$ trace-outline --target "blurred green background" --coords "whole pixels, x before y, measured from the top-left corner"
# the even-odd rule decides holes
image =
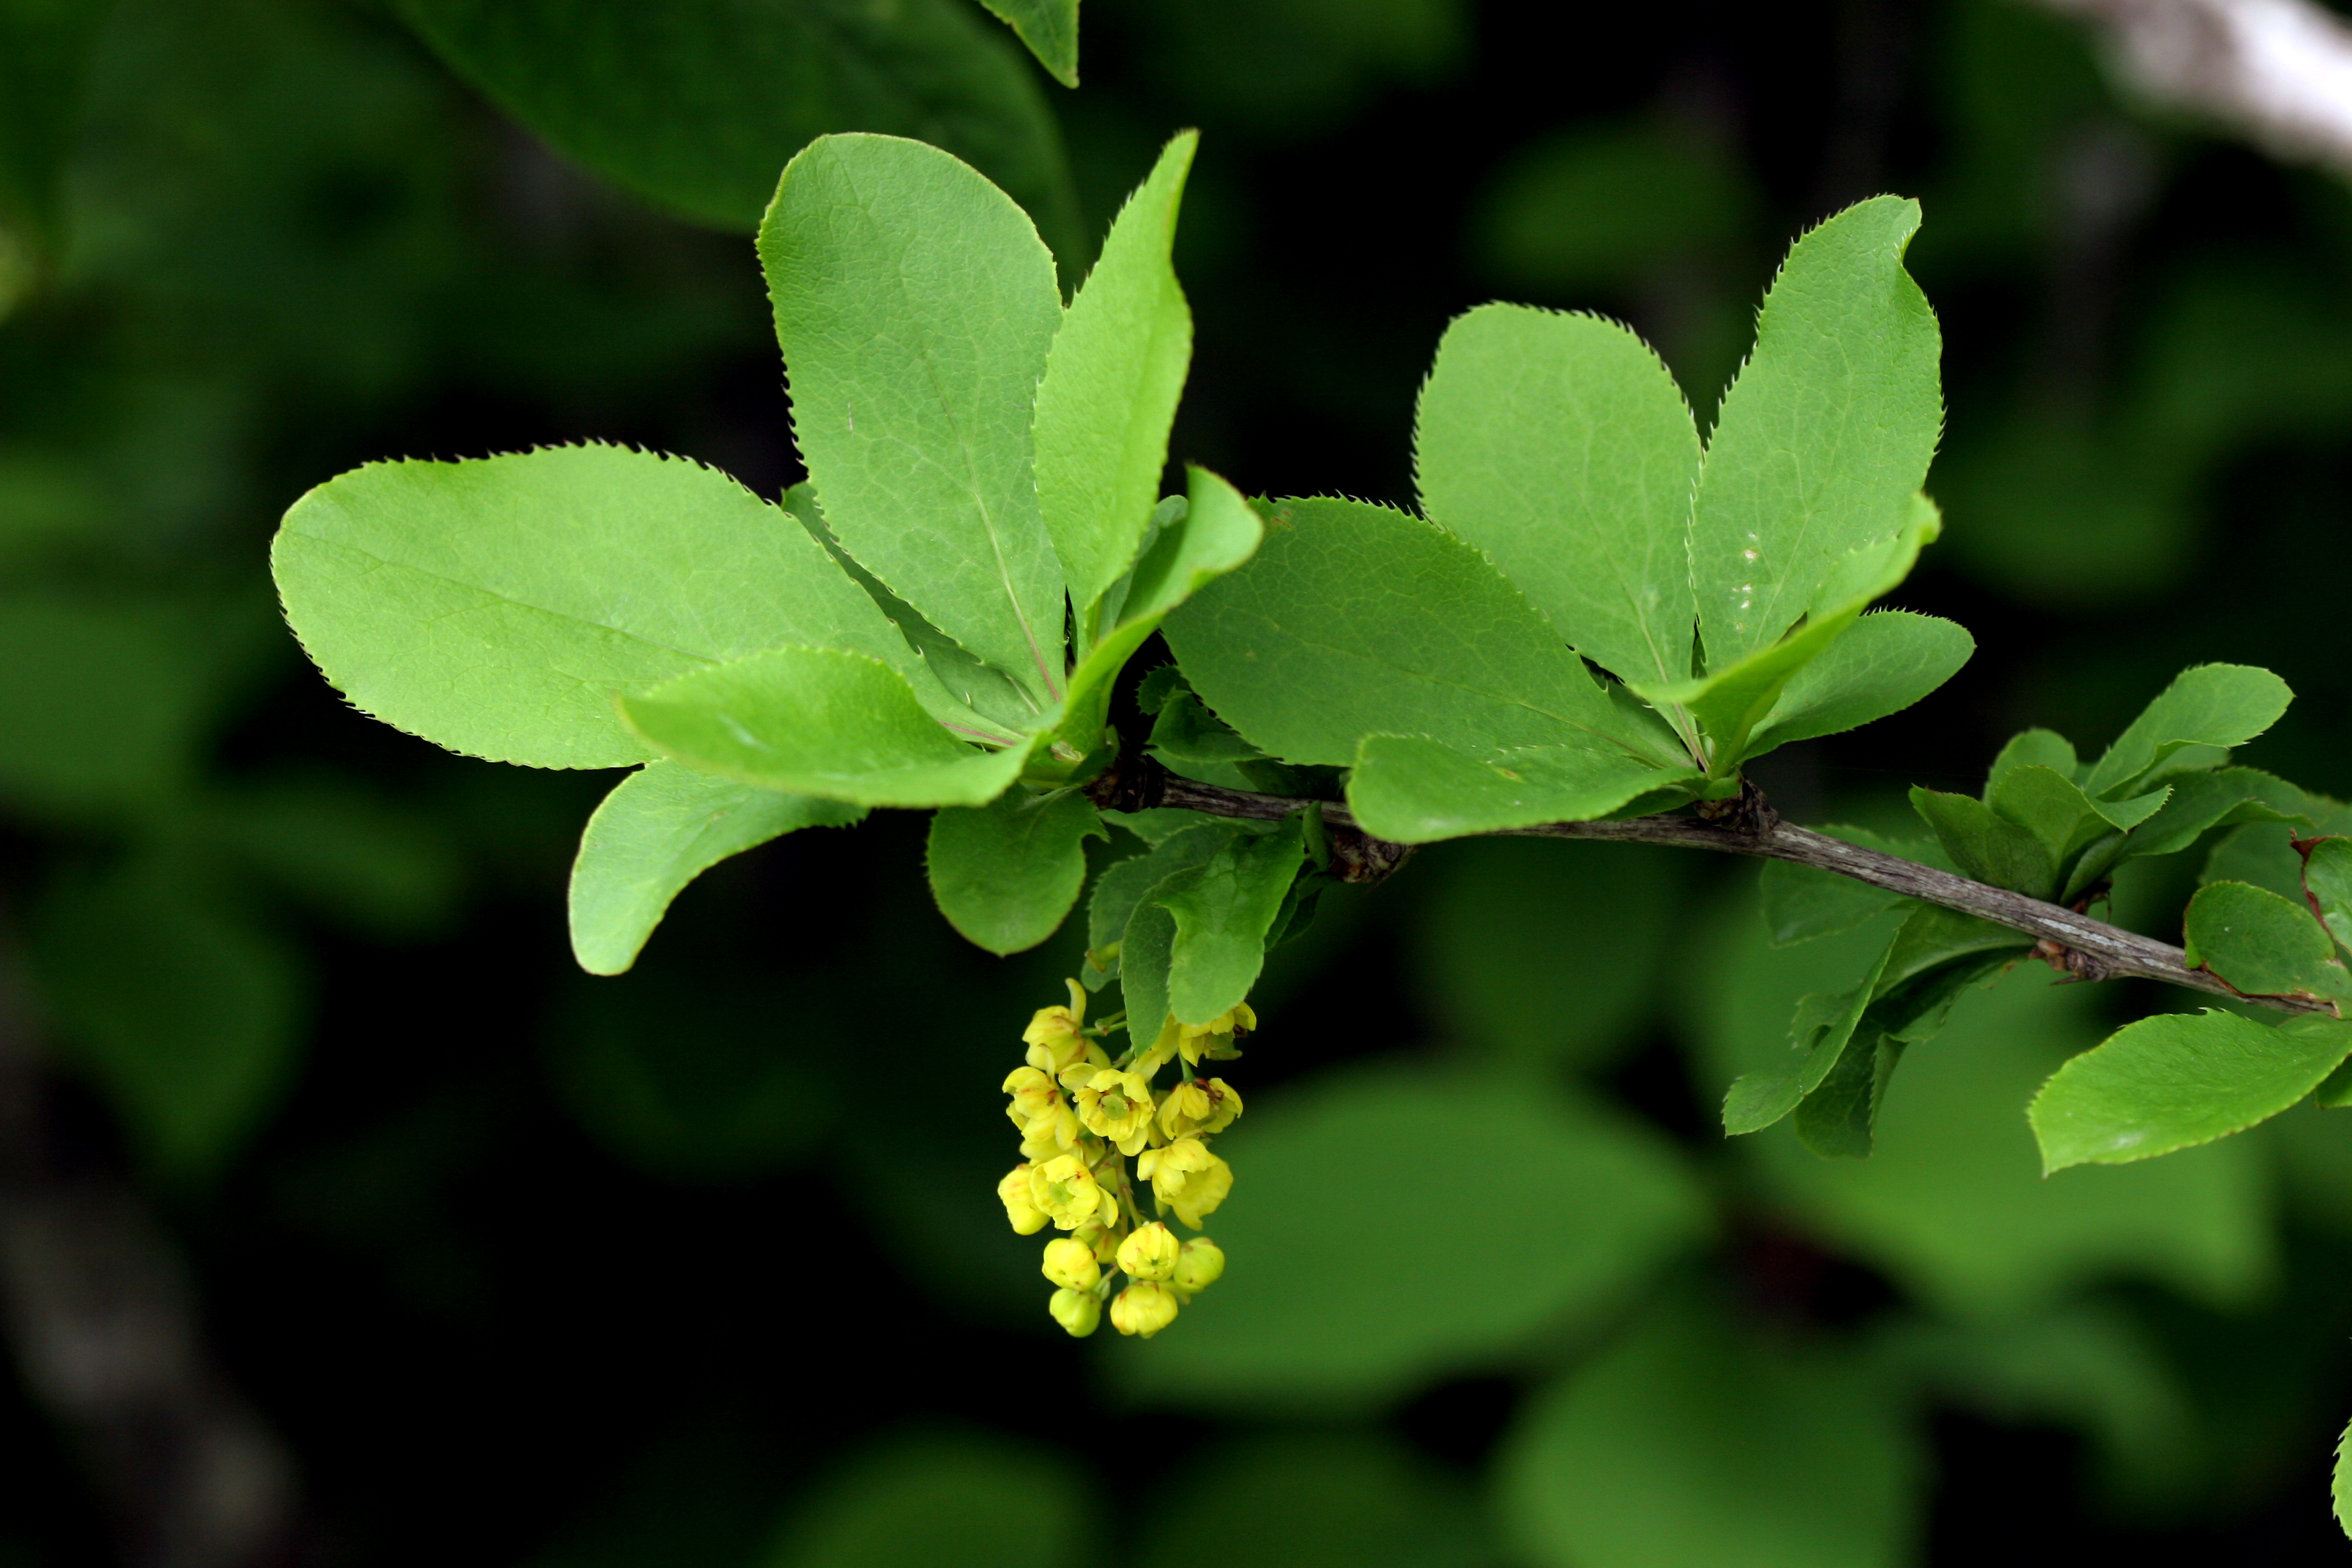
[[[573,837],[607,781],[456,759],[346,710],[278,624],[264,564],[270,528],[304,488],[373,457],[469,455],[592,437],[692,454],[772,494],[799,476],[744,211],[798,137],[853,123],[937,134],[1024,195],[1070,270],[1171,130],[1204,130],[1178,252],[1199,343],[1174,447],[1259,493],[1341,492],[1409,504],[1412,399],[1445,321],[1494,296],[1622,315],[1663,348],[1705,421],[1738,358],[1770,266],[1803,225],[1880,188],[1924,199],[1913,268],[1944,317],[1948,435],[1932,479],[1949,530],[1900,600],[1972,627],[1978,659],[1921,710],[1771,759],[1762,782],[1795,820],[1882,822],[1909,783],[1968,790],[2007,733],[2045,722],[2096,747],[2185,663],[2228,658],[2276,668],[2299,701],[2247,760],[2339,795],[2352,787],[2340,625],[2312,582],[2344,548],[2352,451],[2352,194],[2120,99],[2076,28],[2015,0],[1592,7],[1462,0],[1087,0],[1081,89],[1058,89],[965,0],[720,5],[707,46],[785,88],[733,98],[707,58],[614,52],[580,105],[509,71],[459,0],[0,0],[0,1302],[13,1358],[0,1397],[0,1564],[449,1563],[554,1568],[1892,1568],[1903,1564],[2340,1561],[2325,1473],[2352,1390],[2352,1120],[2304,1109],[2242,1138],[2145,1165],[2039,1176],[2022,1106],[2042,1074],[2156,995],[2012,973],[1906,1065],[1866,1165],[1816,1161],[1782,1129],[1727,1145],[1712,1107],[1870,935],[1768,949],[1750,868],[1597,844],[1471,842],[1433,847],[1276,956],[1245,1062],[1225,1280],[1152,1343],[1067,1342],[992,1191],[1014,1152],[994,1086],[1076,959],[1076,933],[1008,962],[962,947],[929,904],[915,816],[786,838],[690,889],[633,974],[591,981],[569,963],[561,898]],[[2178,857],[2119,890],[2118,918],[2168,936],[2198,867]],[[690,130],[767,114],[712,162]],[[758,16],[820,17],[778,44]]]

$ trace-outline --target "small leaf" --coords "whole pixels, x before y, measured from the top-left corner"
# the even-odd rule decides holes
[[[1207,710],[1189,689],[1171,693],[1162,703],[1147,742],[1155,753],[1176,762],[1212,764],[1263,760],[1263,754]]]
[[[2313,1090],[2352,1050],[2352,1024],[2308,1016],[2270,1028],[2227,1012],[2210,1010],[2194,1014],[2160,1015],[2126,1026],[2095,1048],[2066,1062],[2042,1089],[2028,1110],[2047,1173],[2084,1163],[2120,1163],[2149,1158],[2238,1132],[2289,1108]]]
[[[1037,500],[1077,614],[1080,647],[1089,647],[1102,630],[1096,613],[1102,595],[1133,563],[1158,500],[1171,427],[1189,365],[1192,335],[1192,317],[1170,261],[1183,187],[1198,143],[1197,132],[1174,137],[1116,218],[1095,267],[1064,314],[1035,394],[1034,423]]]
[[[1120,942],[1137,909],[1158,885],[1178,873],[1205,864],[1235,835],[1248,830],[1243,824],[1203,818],[1185,813],[1193,822],[1156,841],[1149,853],[1113,863],[1101,873],[1089,903],[1088,950],[1093,952]],[[1108,974],[1118,974],[1120,960],[1113,960]]]
[[[1066,88],[1076,89],[1079,84],[1077,69],[1078,42],[1078,0],[982,0],[988,10],[1010,26],[1043,66]]]
[[[1350,500],[1318,499],[1279,503],[1255,559],[1168,619],[1165,632],[1194,689],[1223,719],[1268,754],[1292,763],[1349,767],[1367,734],[1406,731],[1484,757],[1516,748],[1622,741],[1636,734],[1549,625],[1480,553],[1428,523],[1391,509]]]
[[[1061,697],[1065,596],[1060,567],[1039,510],[1031,441],[1032,405],[1062,313],[1054,262],[1025,213],[979,173],[940,149],[891,136],[824,136],[792,158],[761,226],[758,244],[793,395],[793,433],[836,539],[877,578],[973,655],[1011,674],[1044,703]]]
[[[870,805],[977,805],[992,799],[1018,778],[1025,759],[1024,747],[983,752],[957,741],[924,711],[903,677],[879,661],[836,650],[786,647],[685,676],[620,705],[630,728],[652,749],[703,771],[763,787]]]
[[[1487,553],[1573,647],[1622,679],[1669,685],[1689,675],[1694,613],[1687,541],[1692,489],[1699,476],[1700,445],[1693,417],[1671,375],[1654,352],[1616,321],[1492,303],[1455,319],[1445,333],[1418,401],[1415,466],[1424,511],[1439,526]]]
[[[2269,890],[2241,882],[2216,882],[2200,889],[2190,901],[2184,921],[2187,964],[2206,969],[2242,995],[2342,998],[2352,994],[2352,978],[2336,955],[2333,940],[2309,909]]]
[[[2218,765],[2225,758],[2211,752],[2238,746],[2265,731],[2284,712],[2294,696],[2284,681],[2267,670],[2247,666],[2215,664],[2185,669],[2119,736],[2083,781],[2086,794],[2113,798],[2140,793],[2161,764],[2187,747],[2208,748],[2180,760],[2203,768]]]
[[[1744,1075],[1731,1085],[1724,1101],[1722,1119],[1726,1133],[1736,1136],[1760,1131],[1787,1116],[1827,1079],[1847,1052],[1871,1001],[1893,948],[1892,942],[1859,984],[1850,991],[1833,999],[1811,994],[1800,1002],[1792,1047],[1804,1055],[1782,1067]],[[1874,1037],[1862,1044],[1865,1053],[1876,1045]]]
[[[2114,822],[2107,813],[2138,818],[2163,805],[2162,793],[2132,804],[2132,811],[2112,804],[2101,809],[2063,773],[2036,763],[2007,768],[1988,789],[1986,800],[1991,814],[2027,830],[2042,848],[2054,868],[2064,868],[2074,856],[2112,828],[2130,824]]]
[[[2306,896],[2331,935],[2340,945],[2352,949],[2352,837],[2323,837],[2305,850],[2303,880]]]
[[[1175,925],[1168,982],[1169,1010],[1181,1024],[1204,1025],[1245,1000],[1262,968],[1266,936],[1304,858],[1302,817],[1293,815],[1268,833],[1233,837],[1204,863],[1154,888],[1150,899],[1170,910]]]
[[[1967,877],[2044,900],[2056,890],[2057,868],[2053,857],[2034,834],[1971,797],[1915,786],[1909,793],[1913,806],[1934,832],[1957,868]]]
[[[1933,312],[1901,261],[1921,218],[1916,202],[1881,195],[1846,208],[1795,242],[1765,299],[1751,357],[1725,398],[1706,454],[1695,503],[1690,560],[1709,669],[1725,670],[1775,644],[1801,616],[1823,608],[1820,589],[1848,552],[1904,530],[1914,495],[1924,482],[1942,422],[1937,371],[1941,342]]]
[[[2331,1483],[2331,1497],[2335,1516],[2341,1531],[2352,1538],[2352,1425],[2347,1425],[2336,1450]]]
[[[1992,790],[2010,769],[2024,765],[2040,765],[2073,780],[2080,772],[2074,748],[2063,736],[2046,729],[2037,728],[2025,731],[2012,737],[1997,755],[1988,775],[1985,797],[1990,804]]]
[[[1965,629],[1948,620],[1897,610],[1863,615],[1817,657],[1793,672],[1746,748],[1743,759],[1752,759],[1783,744],[1854,729],[1914,705],[1947,682],[1973,655],[1975,641]]]
[[[1664,792],[1693,793],[1702,776],[1688,767],[1676,770],[1602,744],[1518,748],[1478,758],[1424,737],[1374,734],[1365,738],[1346,790],[1349,807],[1365,831],[1401,843],[1416,843],[1606,816],[1645,795]]]
[[[613,710],[614,692],[642,693],[677,675],[786,643],[844,648],[891,662],[914,662],[907,642],[795,521],[722,474],[690,461],[593,444],[458,462],[380,462],[344,474],[309,492],[289,510],[272,549],[272,567],[291,627],[327,678],[365,712],[456,752],[537,767],[605,767],[645,762],[648,753]]]
[[[1171,1016],[1170,978],[1176,929],[1175,918],[1161,903],[1148,900],[1134,906],[1121,938],[1120,981],[1131,1042],[1147,1047],[1156,1038],[1160,1023]]]
[[[587,822],[569,882],[569,920],[573,952],[583,970],[607,976],[628,971],[677,895],[698,876],[718,862],[801,827],[846,826],[864,817],[866,808],[738,783],[666,761],[656,761],[631,774],[610,793]]]
[[[940,809],[931,820],[927,861],[931,888],[942,914],[966,939],[1000,956],[1032,948],[1053,935],[1076,900],[1087,875],[1084,839],[1109,837],[1092,803],[1076,790],[1035,793],[1017,785],[983,806]]]
[[[955,0],[897,0],[887,7],[831,0],[771,0],[758,5],[688,0],[399,0],[397,9],[457,73],[568,154],[641,196],[704,223],[746,232],[757,225],[783,164],[814,136],[839,131],[922,136],[977,163],[1049,226],[1076,236],[1076,196],[1051,109],[1012,44]]]
[[[1129,658],[1160,629],[1164,616],[1217,578],[1236,570],[1251,559],[1265,534],[1259,513],[1227,481],[1205,468],[1189,468],[1189,489],[1185,508],[1161,529],[1129,574],[1116,627],[1088,653],[1072,676],[1066,703],[1066,730],[1073,740],[1089,741],[1102,731],[1116,679]]]
[[[1910,521],[1898,532],[1862,545],[1830,563],[1803,626],[1786,637],[1747,655],[1727,668],[1712,665],[1707,675],[1667,688],[1651,688],[1634,682],[1632,689],[1654,705],[1684,705],[1698,719],[1707,732],[1716,777],[1726,776],[1748,752],[1752,731],[1772,711],[1793,677],[1827,651],[1855,624],[1868,605],[1900,584],[1915,565],[1920,550],[1941,534],[1940,514],[1924,495],[1914,496]]]

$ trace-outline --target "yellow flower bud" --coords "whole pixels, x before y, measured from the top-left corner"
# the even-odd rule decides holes
[[[1100,1279],[1100,1268],[1092,1246],[1076,1237],[1059,1237],[1046,1243],[1043,1256],[1042,1271],[1048,1279],[1066,1289],[1080,1291],[1091,1290]]]
[[[1065,1288],[1055,1291],[1049,1302],[1049,1312],[1071,1337],[1083,1338],[1091,1335],[1098,1326],[1101,1314],[1100,1304],[1094,1295]]]
[[[1173,1321],[1180,1307],[1176,1296],[1163,1283],[1147,1280],[1130,1284],[1114,1300],[1109,1312],[1114,1326],[1122,1335],[1139,1335],[1147,1340]]]
[[[1037,1010],[1023,1035],[1029,1065],[1048,1073],[1055,1073],[1084,1055],[1087,1042],[1080,1031],[1084,1008],[1084,992],[1074,988],[1072,1006],[1055,1005]]]
[[[1099,1267],[1108,1267],[1115,1261],[1119,1238],[1112,1228],[1100,1223],[1098,1218],[1077,1227],[1071,1239],[1087,1245]]]
[[[1255,1016],[1246,1004],[1240,1004],[1204,1025],[1184,1025],[1180,1027],[1178,1047],[1187,1062],[1196,1065],[1205,1057],[1223,1060],[1239,1055],[1234,1041],[1256,1028]]]
[[[1213,1133],[1223,1131],[1241,1114],[1243,1107],[1240,1096],[1221,1079],[1210,1078],[1181,1083],[1171,1088],[1162,1100],[1159,1117],[1159,1125],[1166,1136],[1172,1139],[1197,1132]]]
[[[1187,1176],[1182,1190],[1168,1199],[1168,1205],[1186,1226],[1199,1231],[1205,1216],[1216,1210],[1230,1193],[1233,1184],[1233,1174],[1230,1164],[1211,1153],[1206,1168]]]
[[[1030,1183],[1033,1167],[1025,1163],[1013,1169],[999,1184],[998,1194],[1005,1208],[1013,1228],[1020,1235],[1033,1235],[1049,1224],[1049,1217],[1032,1202]]]
[[[1095,1215],[1104,1195],[1090,1170],[1075,1155],[1064,1154],[1030,1168],[1028,1174],[1029,1202],[1061,1228],[1066,1230]]]
[[[1174,1272],[1180,1254],[1179,1241],[1164,1224],[1155,1222],[1135,1229],[1119,1247],[1116,1257],[1119,1268],[1133,1279],[1148,1280],[1166,1279]]]
[[[1123,1153],[1132,1154],[1143,1146],[1152,1113],[1153,1103],[1148,1080],[1137,1073],[1106,1069],[1096,1072],[1076,1095],[1076,1115],[1088,1130],[1118,1144]]]
[[[1181,1026],[1172,1016],[1169,1016],[1149,1048],[1130,1064],[1132,1070],[1143,1076],[1148,1080],[1176,1055],[1181,1032]],[[1131,1038],[1139,1042],[1143,1038],[1138,1021],[1131,1020],[1129,1028]]]
[[[1225,1264],[1224,1254],[1211,1239],[1203,1236],[1187,1239],[1182,1243],[1170,1282],[1182,1296],[1188,1297],[1221,1279]]]

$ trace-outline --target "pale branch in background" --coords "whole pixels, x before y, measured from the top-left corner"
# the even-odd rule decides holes
[[[2084,913],[1784,822],[1752,790],[1734,816],[1714,821],[1693,816],[1660,815],[1621,820],[1554,823],[1500,835],[1591,839],[1710,849],[1804,865],[1980,918],[2037,939],[2036,953],[2079,981],[2145,978],[2226,996],[2241,995],[2215,975],[2187,964],[2182,949],[2089,917]],[[1089,791],[1100,804],[1126,810],[1171,806],[1234,818],[1276,821],[1318,804],[1324,822],[1347,837],[1333,845],[1342,880],[1373,880],[1402,862],[1409,849],[1361,834],[1351,813],[1342,805],[1226,789],[1189,780],[1150,763],[1104,777]],[[2322,1005],[2283,996],[2242,996],[2242,1000],[2292,1013],[2324,1010]]]
[[[2230,128],[2283,161],[2318,163],[2352,179],[2352,26],[2312,0],[2042,0],[2049,8],[2089,21],[2105,36],[2115,68],[2128,86],[2153,102],[2194,112]]]

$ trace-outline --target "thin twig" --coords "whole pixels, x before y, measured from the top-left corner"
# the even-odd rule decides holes
[[[1706,849],[1804,865],[1989,921],[2036,939],[2036,953],[2074,978],[2088,981],[2132,977],[2154,980],[2295,1013],[2324,1011],[2323,1005],[2289,996],[2241,996],[2210,973],[2186,965],[2183,950],[2065,908],[1783,822],[1751,793],[1744,809],[1719,822],[1675,814],[1612,821],[1564,822],[1511,830],[1500,835],[1587,839]],[[1183,808],[1238,819],[1277,820],[1307,808],[1307,800],[1226,789],[1181,778],[1146,760],[1138,768],[1124,767],[1089,793],[1101,804],[1129,811],[1150,805]],[[1360,834],[1362,830],[1344,805],[1326,802],[1320,807],[1327,826]]]

